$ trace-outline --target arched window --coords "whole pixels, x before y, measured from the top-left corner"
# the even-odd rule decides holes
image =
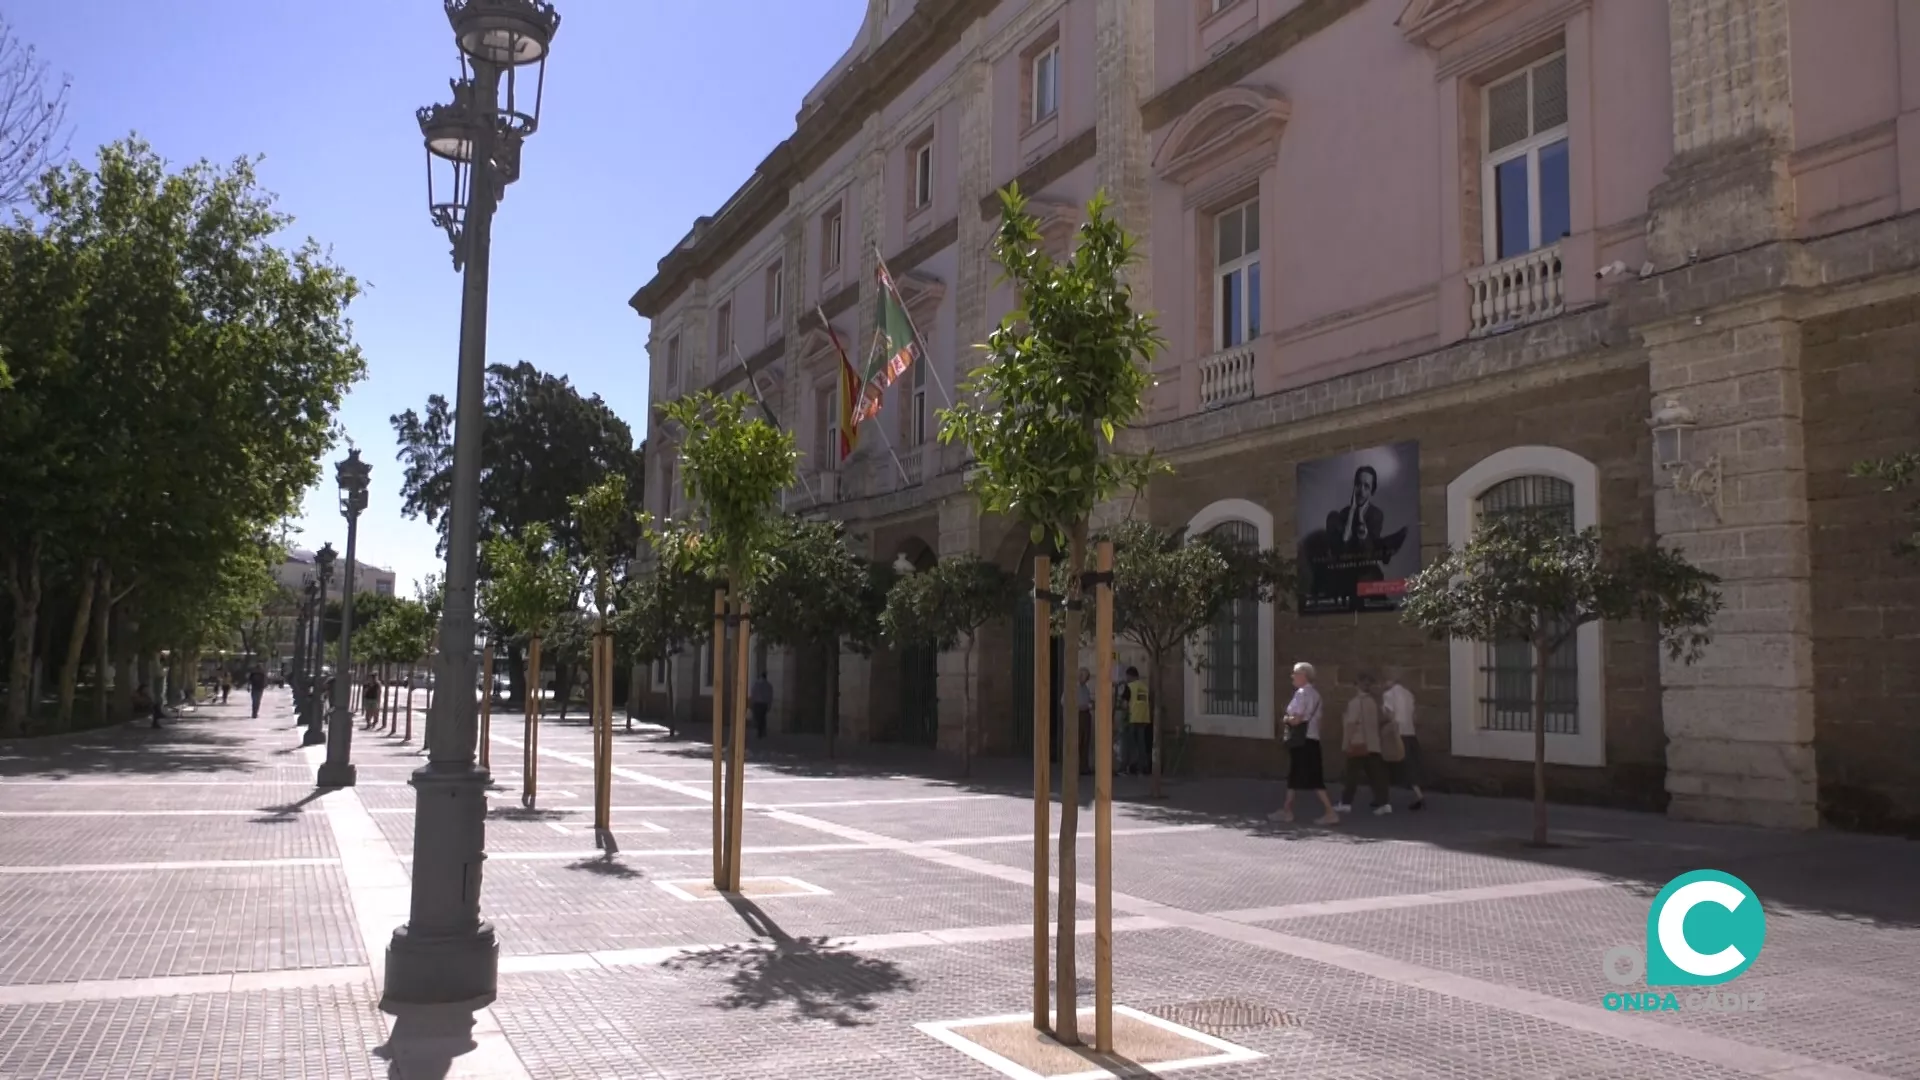
[[[1201,673],[1204,711],[1209,715],[1230,716],[1254,716],[1258,712],[1260,671],[1258,601],[1251,599],[1241,599],[1229,604],[1216,616],[1207,633],[1204,669]],[[1259,541],[1257,529],[1247,521],[1231,520],[1214,527],[1208,533],[1229,542],[1255,548]]]
[[[1534,674],[1532,649],[1524,640],[1483,643],[1478,723],[1483,730],[1532,732]],[[1478,520],[1519,513],[1539,513],[1559,520],[1567,533],[1574,530],[1574,488],[1569,481],[1552,475],[1523,475],[1504,480],[1485,490],[1477,499]],[[1550,657],[1546,683],[1546,730],[1551,734],[1571,735],[1579,732],[1579,670],[1577,642],[1569,639]]]
[[[1271,740],[1275,735],[1274,605],[1245,599],[1229,605],[1190,645],[1184,697],[1184,722],[1195,733]],[[1263,506],[1245,499],[1223,499],[1206,506],[1186,524],[1189,536],[1215,535],[1262,549],[1273,546],[1274,518]]]
[[[1554,514],[1569,532],[1599,524],[1598,469],[1581,456],[1556,447],[1522,446],[1499,451],[1473,466],[1448,485],[1448,542],[1464,545],[1485,520],[1501,515],[1523,512]],[[1533,678],[1531,650],[1520,642],[1455,641],[1450,646],[1452,752],[1455,756],[1531,760],[1533,756],[1532,710]],[[1549,659],[1546,724],[1548,761],[1564,764],[1602,767],[1605,763],[1605,729],[1603,631],[1599,623],[1589,623]]]

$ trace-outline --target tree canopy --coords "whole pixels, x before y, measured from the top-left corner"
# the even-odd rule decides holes
[[[752,403],[744,392],[723,396],[705,390],[658,406],[663,421],[676,429],[684,492],[700,518],[701,543],[680,546],[677,553],[702,560],[736,590],[747,591],[767,568],[766,555],[782,524],[777,499],[795,482],[798,457],[793,435],[751,414]]]
[[[485,544],[485,554],[493,573],[482,585],[483,607],[490,617],[506,624],[495,631],[506,630],[529,636],[545,636],[566,613],[576,610],[581,586],[577,574],[555,542],[553,531],[542,522],[529,525],[513,535],[497,535]]]
[[[637,511],[644,481],[643,461],[629,426],[597,395],[583,396],[566,377],[548,374],[523,361],[515,365],[495,364],[487,369],[485,402],[486,436],[482,446],[479,494],[482,536],[497,532],[516,533],[533,524],[546,524],[564,549],[577,557],[585,551],[585,541],[576,528],[569,501],[612,474],[625,478],[632,508]],[[410,410],[391,416],[405,470],[402,485],[404,515],[425,518],[439,528],[442,554],[447,542],[452,484],[454,405],[443,395],[430,395],[423,413]]]
[[[1402,618],[1440,641],[1522,642],[1528,646],[1534,665],[1532,722],[1535,750],[1535,843],[1546,844],[1545,760],[1546,748],[1546,681],[1551,656],[1574,638],[1581,626],[1600,621],[1639,620],[1652,624],[1670,658],[1691,664],[1710,642],[1709,628],[1722,603],[1716,576],[1693,566],[1677,552],[1658,545],[1608,545],[1596,528],[1573,530],[1563,512],[1519,511],[1487,516],[1464,547],[1444,550],[1410,581]]]

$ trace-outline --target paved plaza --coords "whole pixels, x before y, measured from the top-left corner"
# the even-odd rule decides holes
[[[590,734],[579,719],[543,726],[537,809],[522,810],[519,717],[497,718],[483,909],[503,942],[498,1001],[478,1014],[382,1014],[376,982],[388,933],[405,918],[417,747],[357,730],[358,788],[315,795],[316,750],[300,750],[283,693],[254,721],[241,706],[204,708],[160,732],[134,725],[62,739],[0,744],[0,1079],[169,1077],[968,1078],[1004,1076],[928,1030],[943,1022],[1018,1014],[1030,1006],[1031,810],[1019,762],[986,762],[966,781],[948,764],[904,754],[839,761],[761,747],[748,770],[744,876],[772,894],[745,899],[701,895],[710,871],[707,748],[648,728],[617,736],[614,823],[622,853],[604,860],[592,845]],[[1354,819],[1334,829],[1268,824],[1275,789],[1251,782],[1187,782],[1156,803],[1122,780],[1115,815],[1116,1001],[1143,1016],[1183,1024],[1240,1051],[1178,1073],[1199,1080],[1262,1077],[1920,1078],[1920,854],[1908,840],[1675,824],[1655,816],[1555,807],[1561,848],[1527,848],[1525,804],[1440,795],[1421,813]],[[1728,988],[1762,996],[1760,1011],[1608,1012],[1604,952],[1643,941],[1650,898],[1673,875],[1705,866],[1740,875],[1768,905],[1768,941],[1756,965]],[[1092,1000],[1091,815],[1083,815],[1081,986]]]

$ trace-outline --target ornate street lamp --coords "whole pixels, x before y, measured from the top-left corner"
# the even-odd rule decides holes
[[[350,759],[353,726],[350,705],[352,669],[352,642],[356,564],[357,519],[367,506],[371,466],[361,460],[357,448],[335,467],[341,508],[347,524],[339,662],[333,697],[333,710],[328,722],[326,760],[318,771],[316,787],[352,787],[356,781],[356,770]]]
[[[385,998],[396,1005],[492,1001],[497,987],[498,945],[493,927],[480,918],[481,867],[484,860],[487,770],[476,766],[477,703],[469,688],[475,684],[475,599],[479,538],[478,488],[484,423],[487,300],[491,222],[505,187],[519,177],[521,142],[538,128],[547,53],[560,20],[547,0],[445,0],[445,9],[463,60],[452,101],[416,112],[428,157],[430,217],[452,240],[455,268],[464,273],[445,593],[435,682],[456,692],[433,694],[427,730],[428,763],[409,780],[417,795],[409,921],[394,932],[386,957]]]
[[[307,656],[308,658],[313,596],[317,587],[312,573],[302,577],[302,586],[296,608],[293,653],[287,673],[287,681],[294,700],[296,728],[305,724]]]
[[[325,655],[324,618],[326,595],[336,555],[329,542],[315,555],[317,571],[317,594],[314,605],[311,657],[312,680],[307,698],[306,730],[301,741],[303,746],[319,745],[326,740],[323,727]]]

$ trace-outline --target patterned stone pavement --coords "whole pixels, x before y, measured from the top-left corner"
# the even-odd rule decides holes
[[[578,719],[543,724],[536,808],[521,808],[522,719],[499,717],[483,906],[503,941],[499,1000],[483,1011],[385,1014],[378,1009],[381,950],[397,915],[393,890],[412,860],[412,745],[356,730],[357,789],[317,794],[283,693],[254,721],[240,707],[208,707],[158,733],[136,725],[62,739],[0,744],[0,1079],[97,1077],[982,1078],[1004,1075],[929,1036],[918,1024],[1019,1013],[1030,1006],[1031,806],[1021,763],[983,761],[970,779],[911,751],[863,750],[850,762],[756,745],[749,770],[745,876],[804,882],[798,895],[696,900],[677,887],[709,876],[706,747],[643,729],[618,734],[614,804],[621,855],[603,859],[592,847],[590,735]],[[1920,863],[1911,841],[1678,824],[1647,815],[1555,807],[1558,848],[1523,847],[1524,805],[1436,796],[1426,811],[1323,828],[1270,826],[1263,816],[1278,792],[1251,782],[1189,782],[1156,803],[1123,780],[1115,816],[1116,1000],[1194,1026],[1261,1056],[1183,1071],[1194,1077],[1641,1077],[1920,1078]],[[1762,1012],[1608,1012],[1601,956],[1616,945],[1643,943],[1649,899],[1672,876],[1704,866],[1739,874],[1767,904],[1769,938],[1758,963],[1728,988],[1765,995]],[[1080,991],[1091,1001],[1091,814],[1080,819]]]

